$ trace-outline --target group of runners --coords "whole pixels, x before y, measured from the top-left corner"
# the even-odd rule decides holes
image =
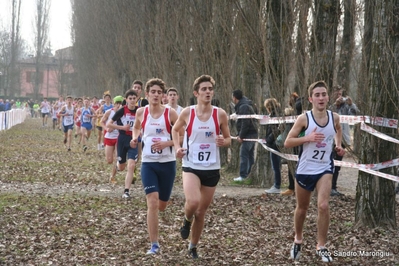
[[[93,125],[92,119],[97,118],[103,131],[106,159],[112,166],[110,181],[115,183],[115,173],[127,168],[123,195],[123,199],[131,199],[130,189],[134,179],[134,173],[139,157],[141,161],[141,179],[147,202],[147,226],[150,242],[150,249],[146,253],[151,255],[160,253],[158,218],[159,211],[165,210],[171,195],[176,174],[176,158],[182,158],[182,175],[185,198],[184,210],[185,214],[180,232],[182,239],[187,239],[191,236],[188,247],[188,255],[193,258],[198,258],[197,245],[204,227],[206,212],[212,201],[220,176],[221,163],[219,149],[230,145],[231,141],[227,113],[222,109],[211,104],[214,94],[215,81],[210,75],[203,75],[194,80],[193,93],[197,104],[183,108],[177,105],[178,93],[175,88],[166,89],[165,81],[157,78],[149,79],[145,85],[145,98],[140,97],[143,87],[142,81],[134,81],[131,88],[122,96],[115,96],[111,104],[111,94],[104,94],[104,104],[95,109],[88,98],[78,99],[74,109],[73,98],[67,96],[66,103],[59,107],[59,115],[62,119],[63,130],[65,134],[64,143],[70,151],[73,126],[77,116],[81,122],[75,126],[84,129],[80,132],[83,151],[87,149],[86,143]],[[299,259],[303,237],[303,228],[312,190],[317,187],[319,216],[317,223],[318,232],[316,249],[319,256],[327,262],[332,260],[326,247],[329,218],[328,200],[334,166],[332,157],[333,145],[335,140],[336,151],[342,156],[345,152],[341,145],[342,134],[338,115],[326,110],[329,99],[327,86],[323,81],[312,83],[308,90],[309,100],[313,105],[312,110],[300,115],[291,130],[285,142],[286,147],[303,146],[299,158],[296,187],[297,203],[294,220],[295,238],[291,250],[291,258]],[[167,95],[168,103],[162,99]]]

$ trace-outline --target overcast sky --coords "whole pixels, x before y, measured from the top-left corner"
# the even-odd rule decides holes
[[[71,5],[70,0],[51,0],[50,18],[49,39],[51,42],[53,52],[56,50],[67,47],[72,45],[70,33],[71,19]],[[21,37],[26,40],[33,51],[34,33],[34,24],[36,9],[36,0],[22,0],[21,13]],[[12,0],[0,0],[0,29],[10,31],[11,19],[11,4]]]

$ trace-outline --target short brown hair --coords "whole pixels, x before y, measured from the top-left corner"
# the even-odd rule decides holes
[[[309,97],[311,97],[313,93],[313,90],[316,88],[321,87],[326,88],[327,92],[328,91],[328,87],[325,81],[321,80],[319,81],[317,81],[311,84],[308,89],[308,93]]]
[[[134,80],[131,86],[132,88],[133,86],[133,85],[137,84],[141,86],[142,88],[143,86],[143,82],[139,80]]]
[[[176,88],[174,87],[170,87],[166,92],[166,94],[169,94],[170,91],[172,91],[176,93],[178,95],[179,94]]]
[[[145,87],[145,91],[148,93],[150,89],[150,87],[155,86],[153,85],[158,85],[162,90],[164,94],[166,90],[165,89],[166,85],[165,87],[165,82],[161,79],[157,78],[153,78],[149,80],[148,80]]]
[[[193,90],[198,92],[199,90],[199,85],[204,82],[210,82],[214,87],[215,85],[215,80],[209,75],[201,75],[201,76],[197,78],[194,82],[193,86]]]

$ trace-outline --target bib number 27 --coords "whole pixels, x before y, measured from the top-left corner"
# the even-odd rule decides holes
[[[313,153],[314,151],[314,156],[313,154],[312,158],[318,160],[323,160],[325,153],[325,151],[314,150]]]

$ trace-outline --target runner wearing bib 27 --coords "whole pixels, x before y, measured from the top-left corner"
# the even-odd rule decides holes
[[[308,92],[309,100],[312,104],[312,110],[300,115],[294,124],[288,135],[284,144],[286,148],[301,146],[299,154],[299,159],[296,174],[296,183],[295,188],[297,203],[294,215],[294,225],[295,233],[294,242],[291,248],[291,258],[295,260],[299,259],[301,251],[301,247],[303,239],[303,228],[312,193],[315,187],[317,190],[318,218],[317,219],[317,239],[316,252],[321,258],[323,262],[332,262],[331,254],[325,246],[327,241],[327,234],[330,220],[329,215],[329,201],[332,182],[332,177],[334,169],[333,154],[333,145],[335,140],[337,154],[344,156],[345,150],[341,147],[342,133],[339,114],[327,111],[327,106],[329,101],[327,85],[324,81],[317,81],[309,86]]]

